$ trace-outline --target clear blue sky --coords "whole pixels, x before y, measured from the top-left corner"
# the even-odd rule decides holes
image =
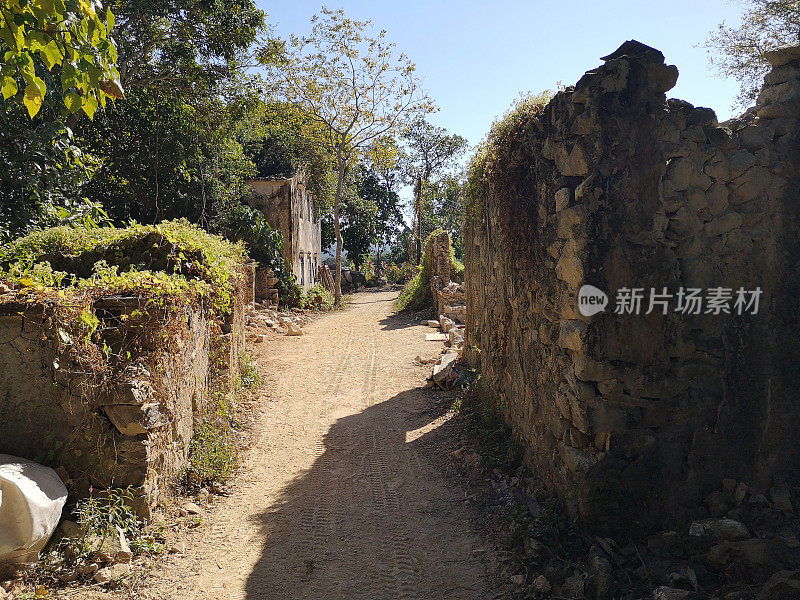
[[[731,108],[738,88],[734,81],[717,78],[707,60],[706,49],[698,47],[721,21],[738,25],[742,5],[728,0],[676,0],[658,3],[651,0],[599,1],[479,1],[473,0],[426,2],[418,0],[392,1],[342,0],[325,4],[332,9],[343,7],[350,18],[372,19],[376,27],[386,29],[391,40],[416,63],[427,90],[441,108],[430,121],[466,137],[473,146],[483,138],[494,119],[501,115],[521,92],[554,89],[559,82],[571,86],[584,72],[601,64],[599,58],[613,51],[624,41],[632,38],[662,50],[668,63],[678,66],[680,74],[676,87],[667,94],[696,104],[713,108],[722,122],[737,112]],[[309,19],[322,5],[320,1],[298,0],[278,2],[258,0],[276,34],[283,37],[291,33],[304,34],[310,30]]]

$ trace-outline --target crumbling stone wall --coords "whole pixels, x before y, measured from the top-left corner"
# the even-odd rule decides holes
[[[36,305],[0,304],[0,452],[25,457],[66,470],[76,495],[83,495],[91,485],[99,488],[132,486],[137,494],[138,508],[144,515],[169,492],[184,467],[194,429],[194,417],[202,410],[206,396],[211,355],[227,368],[226,380],[231,387],[238,374],[244,347],[244,314],[245,286],[239,286],[225,334],[202,306],[172,312],[168,306],[156,309],[138,297],[110,297],[98,299],[91,308],[104,328],[114,329],[104,337],[120,342],[110,350],[121,358],[134,351],[108,378],[83,370],[69,358],[69,349],[50,315],[51,306]]]
[[[433,233],[426,244],[424,261],[430,263],[430,283],[435,313],[464,322],[466,309],[463,289],[458,280],[460,279],[452,262],[450,237],[448,231],[440,230]]]
[[[756,106],[739,118],[719,125],[712,110],[665,98],[679,75],[657,50],[628,41],[574,85],[557,94],[539,114],[519,124],[506,169],[485,179],[485,191],[472,208],[466,227],[467,358],[480,366],[485,393],[496,400],[526,449],[528,462],[564,497],[573,513],[600,528],[629,530],[676,524],[703,515],[700,500],[728,477],[766,489],[778,479],[798,480],[800,463],[800,348],[798,344],[798,221],[800,47],[785,48],[770,54],[772,66]],[[613,303],[592,318],[577,311],[576,294],[584,283],[613,294],[622,288],[666,289],[673,294],[680,288],[762,288],[759,314],[687,314],[659,309],[647,314],[615,314]]]

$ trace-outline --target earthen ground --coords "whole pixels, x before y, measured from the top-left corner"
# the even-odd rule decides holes
[[[218,499],[200,526],[183,534],[187,553],[168,557],[136,587],[135,596],[154,600],[427,599],[493,599],[491,574],[494,557],[479,533],[481,518],[471,500],[481,493],[467,480],[442,471],[452,446],[439,394],[423,387],[429,369],[414,362],[417,355],[431,357],[439,353],[442,344],[425,341],[426,326],[394,313],[395,292],[359,293],[345,310],[322,317],[306,327],[303,337],[274,336],[256,348],[258,363],[266,381],[256,409],[254,441],[230,496]],[[113,597],[111,593],[91,597]]]

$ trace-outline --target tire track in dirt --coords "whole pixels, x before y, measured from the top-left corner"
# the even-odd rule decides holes
[[[425,374],[412,358],[438,349],[424,340],[425,328],[390,315],[394,293],[360,293],[346,310],[321,317],[306,327],[304,337],[274,337],[258,347],[258,360],[266,381],[264,397],[254,430],[255,437],[231,496],[220,499],[201,526],[186,533],[187,555],[170,557],[138,597],[150,600],[419,600],[445,599],[476,600],[491,597],[482,566],[471,550],[484,544],[469,531],[470,517],[459,500],[464,495],[421,458],[422,447],[406,441],[406,432],[428,425],[432,393],[421,388]]]

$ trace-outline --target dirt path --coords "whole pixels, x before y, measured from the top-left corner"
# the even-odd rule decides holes
[[[477,535],[470,531],[472,516],[464,503],[465,490],[441,475],[427,460],[424,436],[434,433],[430,409],[435,393],[420,388],[426,371],[413,363],[416,355],[430,356],[439,351],[439,343],[425,341],[425,328],[391,314],[395,293],[359,293],[347,309],[320,319],[305,328],[306,336],[274,338],[258,347],[260,368],[268,377],[254,444],[232,495],[221,500],[202,525],[191,533],[185,557],[172,557],[144,593],[148,598],[168,600],[369,599],[465,599],[490,597]]]

